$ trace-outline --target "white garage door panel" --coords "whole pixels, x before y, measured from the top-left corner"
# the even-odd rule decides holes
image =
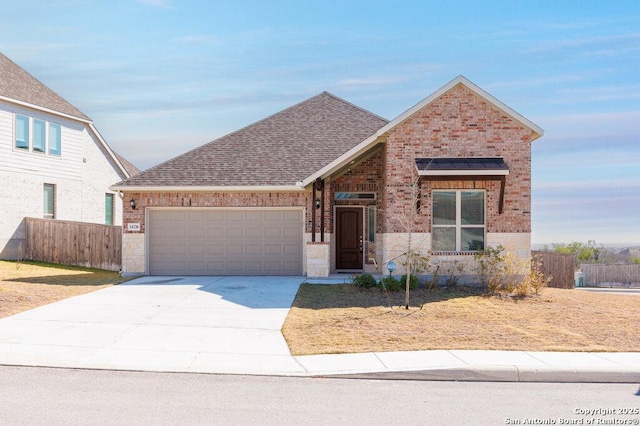
[[[150,210],[148,227],[149,243],[149,274],[154,275],[302,275],[303,222],[301,210],[274,210],[183,209],[185,210]]]

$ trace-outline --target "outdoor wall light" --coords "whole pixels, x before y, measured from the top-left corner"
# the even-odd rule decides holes
[[[130,201],[130,205],[132,209],[136,209],[136,203],[134,199],[132,198]]]
[[[315,206],[318,210],[321,206],[321,203],[320,199],[316,199],[315,202]]]

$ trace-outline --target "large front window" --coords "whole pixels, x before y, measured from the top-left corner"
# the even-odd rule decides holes
[[[485,191],[467,190],[453,190],[441,191],[433,191],[432,232],[432,251],[475,251],[484,249],[485,233]]]

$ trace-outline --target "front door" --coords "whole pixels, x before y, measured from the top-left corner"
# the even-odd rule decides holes
[[[363,269],[363,209],[358,207],[336,207],[336,269]]]

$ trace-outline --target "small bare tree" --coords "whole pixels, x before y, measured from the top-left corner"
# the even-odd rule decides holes
[[[396,222],[407,234],[407,240],[403,252],[399,257],[404,258],[401,262],[405,269],[405,309],[409,309],[410,299],[410,287],[411,277],[415,275],[418,270],[425,268],[428,261],[428,257],[415,248],[419,246],[419,241],[414,241],[414,235],[416,232],[417,221],[421,202],[421,193],[420,178],[412,170],[412,181],[405,186],[403,192],[404,198],[408,197],[408,201],[403,204],[399,210],[392,212],[387,212],[391,220]]]

